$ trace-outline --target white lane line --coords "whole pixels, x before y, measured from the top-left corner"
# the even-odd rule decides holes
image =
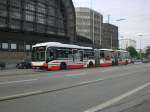
[[[2,101],[14,99],[25,97],[33,95],[42,94],[50,92],[63,90],[68,89],[74,87],[80,86],[91,83],[94,83],[105,80],[107,79],[98,79],[100,80],[95,80],[84,82],[78,83],[75,85],[70,86],[62,88],[55,89],[49,90],[40,90],[34,91],[23,93],[13,95],[0,97],[0,101]]]
[[[81,85],[82,85],[90,83],[95,83],[101,81],[108,80],[105,78],[100,78],[102,79],[88,81],[82,82],[78,84]]]
[[[42,93],[44,91],[38,90],[40,91],[36,91],[24,93],[12,95],[8,96],[0,97],[0,101],[2,101],[14,99],[18,98],[25,97],[38,94]]]
[[[29,80],[25,80],[13,81],[1,82],[0,81],[0,85],[11,84],[16,83],[29,82],[39,80],[37,79],[27,79]]]
[[[91,108],[83,112],[96,112],[108,107],[120,101],[121,100],[125,99],[125,98],[130,96],[139,91],[149,86],[150,86],[150,82],[148,83],[147,83],[135,89],[124,94],[112,99],[101,104],[97,106]]]

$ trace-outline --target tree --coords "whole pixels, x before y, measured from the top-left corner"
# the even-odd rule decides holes
[[[133,58],[137,58],[138,57],[138,53],[134,47],[131,46],[127,48],[127,51],[131,54],[129,55]]]

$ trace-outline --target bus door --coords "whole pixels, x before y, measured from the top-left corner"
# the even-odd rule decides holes
[[[100,50],[100,66],[105,63],[105,54],[104,50]]]
[[[83,62],[84,60],[84,51],[83,50],[79,50],[79,56],[80,62]]]
[[[73,49],[72,51],[73,63],[77,63],[79,59],[79,54],[77,49]]]

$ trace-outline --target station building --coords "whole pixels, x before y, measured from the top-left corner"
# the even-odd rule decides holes
[[[66,43],[73,43],[75,39],[76,34],[75,19],[75,11],[72,0],[0,0],[0,61],[7,61],[11,60],[12,61],[21,60],[30,57],[31,49],[33,44],[43,42],[54,41]]]

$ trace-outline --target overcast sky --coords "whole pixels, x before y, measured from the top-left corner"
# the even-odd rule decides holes
[[[142,48],[149,45],[150,47],[150,0],[73,0],[75,7],[88,7],[93,9],[103,14],[104,20],[104,22],[107,22],[107,16],[110,15],[110,23],[113,24],[117,25],[119,28],[119,35],[124,37],[125,38],[134,38],[136,41],[137,39],[137,48],[140,48],[140,44],[139,46],[140,40],[138,35],[143,35],[141,40],[142,46]],[[123,19],[127,19],[119,22],[115,21],[115,20],[119,19]]]

